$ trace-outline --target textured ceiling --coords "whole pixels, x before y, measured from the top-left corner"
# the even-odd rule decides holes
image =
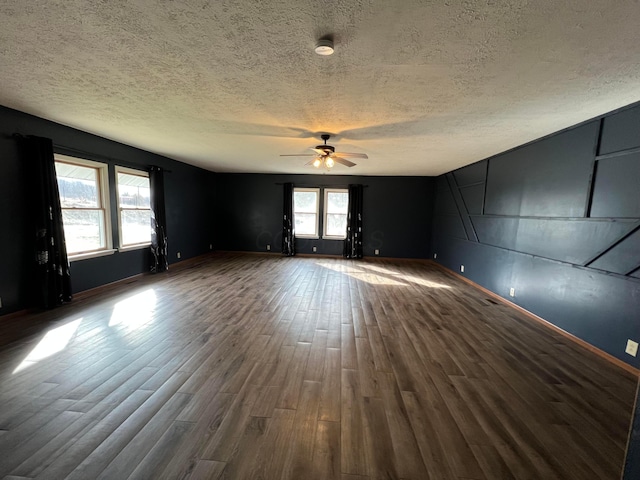
[[[251,1],[84,0],[14,1],[0,0],[0,104],[215,171],[314,173],[303,158],[278,156],[282,153],[304,153],[320,142],[319,133],[333,133],[331,142],[338,150],[367,153],[370,158],[350,169],[336,165],[335,174],[404,175],[436,175],[473,162],[630,103],[640,100],[640,4],[629,0],[535,0],[488,1],[352,0],[326,1],[291,0]],[[336,53],[323,58],[313,52],[317,38],[334,35]]]

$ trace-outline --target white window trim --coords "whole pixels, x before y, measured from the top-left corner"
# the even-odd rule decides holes
[[[151,245],[151,241],[133,244],[124,245],[122,237],[123,230],[122,229],[122,219],[120,204],[120,200],[118,178],[118,173],[122,173],[131,175],[135,175],[149,178],[149,174],[147,171],[134,169],[116,165],[115,168],[116,200],[118,223],[118,251],[123,252],[145,248]]]
[[[123,246],[118,247],[117,251],[120,252],[124,252],[148,248],[151,244],[151,242],[146,242],[148,243],[142,243],[134,244]]]
[[[104,212],[104,226],[105,246],[100,249],[84,252],[80,252],[68,255],[69,262],[110,255],[114,253],[112,236],[109,194],[109,185],[108,164],[89,160],[77,157],[54,153],[54,161],[63,163],[95,168],[98,173],[98,183],[100,194],[100,200],[101,208]]]
[[[315,234],[313,235],[301,234],[295,233],[295,238],[312,239],[319,239],[319,233],[320,201],[320,188],[314,188],[294,187],[294,192],[315,192],[317,197],[316,208],[316,217]],[[295,224],[295,200],[294,203],[294,207],[293,211],[294,215],[294,226]]]
[[[83,253],[79,253],[69,257],[69,262],[83,260],[91,258],[95,258],[105,256],[113,255],[117,250],[113,249],[106,250],[100,250],[93,252]]]
[[[326,232],[327,225],[328,208],[328,193],[344,193],[348,195],[348,189],[332,188],[324,188],[323,203],[323,239],[330,240],[346,240],[346,227],[344,235],[340,236],[336,235],[328,235]],[[347,213],[347,219],[348,217],[348,211]]]

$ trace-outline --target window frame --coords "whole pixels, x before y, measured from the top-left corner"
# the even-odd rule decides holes
[[[151,217],[151,204],[149,208],[140,208],[120,207],[120,197],[118,175],[120,173],[124,174],[149,178],[149,172],[142,170],[116,165],[115,168],[115,182],[116,204],[118,223],[118,251],[127,251],[145,248],[151,245],[151,238],[146,242],[131,244],[125,244],[123,240],[122,213],[123,211],[132,210],[136,211],[143,210],[149,210]]]
[[[347,206],[346,221],[348,218],[348,196],[349,192],[348,189],[340,188],[324,188],[323,201],[323,234],[322,238],[329,240],[346,240],[346,223],[345,226],[345,231],[342,236],[334,235],[330,235],[326,233],[327,229],[327,216],[329,215],[328,208],[328,193],[342,193],[347,195]]]
[[[320,206],[320,188],[298,187],[294,187],[293,192],[293,214],[294,234],[295,238],[308,239],[320,239],[319,232]],[[316,209],[315,213],[316,217],[315,226],[315,233],[311,235],[307,234],[300,234],[295,231],[295,219],[296,215],[295,202],[295,192],[314,192],[316,195]],[[302,213],[310,213],[308,212],[299,212]]]
[[[60,199],[61,207],[61,211],[68,210],[97,210],[102,211],[104,239],[104,246],[98,249],[84,251],[72,253],[66,252],[69,262],[113,254],[115,251],[113,248],[113,239],[111,223],[111,213],[109,195],[109,165],[104,163],[54,152],[54,163],[59,163],[95,169],[97,174],[96,185],[98,191],[97,196],[100,205],[96,208],[66,208],[62,207],[62,199]],[[65,231],[65,243],[69,243],[68,242]],[[56,182],[57,180],[57,170],[56,172]],[[63,223],[64,228],[64,219],[62,219]]]

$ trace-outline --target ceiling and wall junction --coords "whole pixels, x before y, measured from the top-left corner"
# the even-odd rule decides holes
[[[305,153],[319,142],[320,133],[332,133],[332,144],[343,151],[366,152],[370,158],[352,169],[334,168],[335,174],[372,175],[438,175],[640,100],[640,31],[637,27],[638,3],[632,0],[556,1],[497,0],[493,1],[343,0],[324,2],[292,0],[246,2],[119,0],[94,3],[78,0],[46,2],[0,1],[0,104],[214,171],[266,173],[312,173],[304,158],[278,157],[283,153]],[[315,43],[324,35],[333,36],[336,52],[327,58],[314,53]]]

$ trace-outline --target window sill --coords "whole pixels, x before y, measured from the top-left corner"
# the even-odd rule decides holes
[[[329,240],[344,241],[346,238],[347,237],[329,236],[323,236],[322,239],[325,240]]]
[[[151,245],[150,241],[149,243],[140,244],[132,245],[125,246],[118,249],[118,252],[124,252],[142,249],[149,248]]]
[[[94,258],[111,255],[117,251],[114,249],[107,249],[103,250],[92,252],[77,254],[68,256],[69,262],[73,262],[87,259]]]
[[[295,238],[298,239],[312,239],[316,240],[321,238],[318,236],[314,236],[308,235],[310,236],[304,235],[296,235]]]

